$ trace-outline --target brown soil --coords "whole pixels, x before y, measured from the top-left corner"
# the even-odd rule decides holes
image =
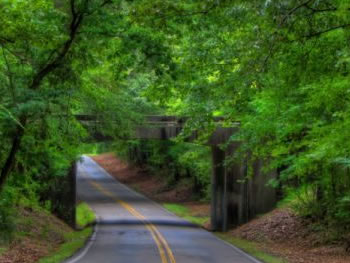
[[[330,245],[323,245],[325,237],[328,233],[314,231],[311,223],[294,214],[290,209],[277,209],[273,211],[233,230],[229,233],[233,236],[255,242],[261,249],[269,253],[280,257],[286,259],[288,263],[350,263],[350,254],[346,252],[345,246],[340,244]],[[209,216],[210,205],[191,201],[191,188],[184,186],[176,187],[172,189],[168,188],[165,180],[159,177],[149,175],[146,171],[128,164],[116,158],[114,154],[110,153],[92,157],[94,160],[112,175],[122,182],[126,184],[154,200],[160,202],[165,202],[180,203],[187,206],[194,215],[201,216]],[[206,228],[210,228],[210,224],[206,222]]]
[[[330,245],[325,245],[325,236],[328,234],[323,231],[317,233],[313,228],[311,222],[296,215],[289,209],[277,209],[259,218],[254,220],[231,231],[233,236],[256,242],[266,251],[279,256],[285,259],[290,263],[350,263],[350,254],[346,252],[345,247],[340,244]]]
[[[161,203],[180,203],[189,208],[193,216],[209,216],[210,205],[207,203],[198,202],[193,200],[192,191],[191,186],[180,183],[173,187],[169,187],[165,179],[159,176],[151,175],[144,169],[129,164],[119,159],[112,153],[108,153],[91,157],[110,174],[116,178],[119,181],[138,191],[151,199]]]
[[[0,263],[32,263],[36,262],[42,257],[46,256],[64,242],[64,238],[63,234],[72,231],[68,226],[54,216],[42,211],[33,211],[32,209],[18,208],[18,213],[17,232],[22,234],[21,235],[17,235],[10,245],[8,250],[0,256]]]

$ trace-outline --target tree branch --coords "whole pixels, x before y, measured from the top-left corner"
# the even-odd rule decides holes
[[[24,134],[24,128],[21,127],[26,125],[26,117],[22,117],[20,121],[21,125],[22,126],[19,125],[17,126],[17,130],[12,141],[10,152],[2,169],[1,168],[0,179],[0,192],[1,192],[12,169],[15,163],[16,157],[16,155],[20,147],[21,142]]]
[[[72,18],[69,29],[69,39],[64,43],[62,47],[57,49],[52,52],[58,54],[50,63],[50,57],[47,61],[47,64],[40,70],[36,74],[33,79],[32,83],[29,85],[29,89],[35,90],[39,88],[44,78],[58,67],[62,64],[61,63],[68,53],[77,35],[79,27],[80,27],[86,14],[84,12],[78,13],[75,4],[75,0],[70,0]],[[21,142],[25,132],[25,127],[28,121],[28,115],[24,113],[19,118],[20,122],[17,126],[12,139],[12,143],[10,151],[5,161],[5,165],[1,168],[0,177],[0,191],[2,190],[5,184],[7,179],[11,172],[16,161],[16,156],[20,148]],[[112,2],[112,0],[106,0],[102,3],[101,7],[105,6],[108,3]]]
[[[343,28],[350,27],[350,24],[346,24],[337,26],[321,31],[302,36],[304,38],[308,38],[317,37],[325,33],[331,32],[331,31]]]
[[[8,52],[9,53],[14,57],[20,61],[20,63],[26,63],[30,64],[30,63],[27,58],[26,58],[22,55],[17,52],[17,53],[9,48],[5,45],[0,43],[0,44],[2,47],[2,48],[7,50]]]
[[[57,50],[58,55],[56,57],[53,61],[49,63],[42,69],[38,72],[29,88],[31,89],[35,89],[39,87],[41,83],[41,82],[47,75],[58,67],[67,54],[70,49],[71,45],[72,45],[77,34],[78,29],[82,22],[84,17],[84,15],[75,13],[76,12],[72,10],[72,20],[70,26],[70,34],[69,32],[70,37],[69,38],[65,43],[60,51]],[[75,0],[71,0],[72,3]],[[71,6],[74,7],[74,5]]]
[[[307,4],[306,3],[305,8],[306,8],[312,11],[312,13],[330,12],[337,11],[338,9],[334,7],[330,8],[318,9],[312,7]]]
[[[282,20],[280,25],[286,24],[285,23],[290,16],[301,8],[308,6],[310,3],[314,1],[315,0],[309,0],[305,2],[304,2],[301,4],[297,6],[292,9],[286,14]]]
[[[204,10],[197,11],[189,13],[180,13],[178,12],[177,14],[167,15],[168,14],[160,15],[156,16],[156,18],[161,18],[178,17],[184,17],[198,15],[204,15],[208,14],[211,10],[215,9],[219,4],[217,3],[215,3],[208,8]]]
[[[15,41],[11,39],[9,39],[5,37],[0,36],[0,42],[3,42],[3,44],[6,43],[14,43]]]
[[[2,50],[2,51],[5,63],[7,70],[7,75],[9,82],[9,86],[10,88],[13,101],[14,104],[15,102],[15,90],[13,80],[13,76],[12,74],[10,65],[7,57],[3,46],[1,44]]]
[[[107,5],[113,3],[113,0],[105,0],[100,6],[100,8],[102,8]]]
[[[75,2],[76,1],[72,0],[70,2],[71,13],[73,18],[74,17],[77,16],[76,7],[75,6]]]
[[[41,83],[45,77],[59,66],[62,61],[69,51],[73,43],[77,33],[78,29],[82,22],[84,17],[83,14],[78,14],[75,9],[74,2],[76,0],[70,0],[71,6],[72,19],[70,26],[69,38],[64,44],[60,51],[57,50],[58,54],[56,58],[51,62],[50,62],[39,71],[33,79],[33,82],[29,85],[29,89],[35,90],[39,88]],[[7,157],[4,165],[1,170],[0,175],[0,191],[2,190],[8,177],[9,176],[16,161],[16,156],[20,148],[21,142],[24,135],[26,123],[27,125],[27,114],[23,114],[19,117],[21,125],[17,125],[17,127],[12,140],[12,145],[9,153]]]

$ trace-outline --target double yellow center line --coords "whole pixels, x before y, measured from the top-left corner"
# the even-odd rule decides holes
[[[167,242],[163,236],[156,227],[156,226],[152,224],[149,220],[137,211],[130,205],[124,201],[119,199],[111,192],[107,190],[99,184],[93,180],[89,180],[89,182],[92,186],[105,195],[113,199],[116,203],[120,205],[138,219],[143,222],[145,226],[150,233],[156,244],[161,258],[161,263],[176,263],[176,261],[172,251]]]

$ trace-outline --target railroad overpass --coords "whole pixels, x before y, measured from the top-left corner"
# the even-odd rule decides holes
[[[256,216],[256,215],[270,211],[276,205],[276,190],[268,186],[267,183],[270,179],[276,178],[277,172],[272,172],[267,174],[262,172],[263,161],[258,161],[254,162],[252,175],[248,176],[247,160],[228,166],[224,165],[225,158],[235,153],[242,142],[236,141],[231,141],[224,151],[220,146],[225,143],[239,130],[239,123],[232,123],[229,128],[220,126],[221,119],[217,117],[216,121],[218,125],[205,144],[211,147],[213,167],[211,185],[212,190],[211,203],[211,222],[213,230],[224,231],[228,230],[229,226],[243,224]],[[175,116],[147,116],[144,123],[140,126],[136,127],[132,137],[124,139],[149,139],[168,140],[174,138],[179,135],[182,131],[186,122],[186,118],[179,118]],[[88,129],[94,141],[108,141],[113,139],[98,132],[102,122],[97,116],[89,115],[76,115],[76,118]],[[186,138],[187,142],[195,142],[197,137],[197,132],[194,132]]]

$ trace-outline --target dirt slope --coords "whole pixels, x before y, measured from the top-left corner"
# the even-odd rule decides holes
[[[9,249],[0,256],[0,263],[32,263],[36,262],[41,258],[47,255],[61,244],[64,242],[64,233],[72,232],[73,230],[57,218],[44,211],[25,208],[18,208],[17,227],[15,236],[9,247]]]
[[[230,232],[233,236],[252,241],[258,242],[262,248],[266,251],[284,258],[290,263],[350,263],[350,254],[346,252],[344,244],[339,243],[329,245],[325,245],[325,238],[327,234],[323,231],[319,231],[308,221],[296,215],[290,209],[277,209],[263,216],[237,228]]]

